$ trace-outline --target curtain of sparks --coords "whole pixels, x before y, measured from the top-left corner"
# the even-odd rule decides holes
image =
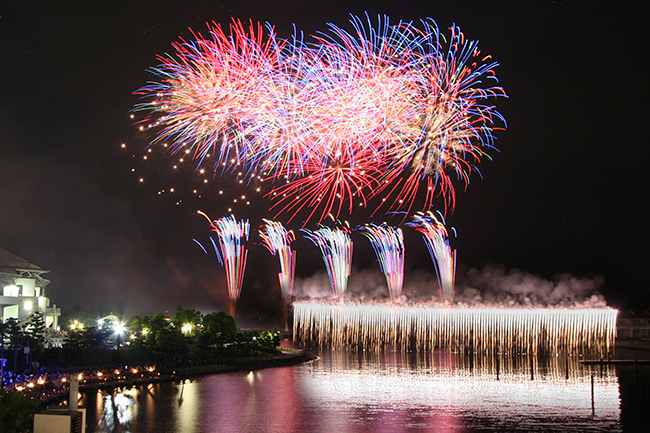
[[[238,172],[249,178],[260,178],[267,183],[273,210],[292,219],[303,209],[308,209],[310,219],[321,221],[330,213],[338,216],[344,208],[351,213],[354,206],[366,207],[375,196],[385,210],[410,212],[418,196],[429,206],[435,194],[440,192],[449,208],[454,208],[453,178],[467,184],[471,172],[494,144],[494,131],[505,128],[505,122],[492,101],[506,96],[493,73],[497,64],[480,52],[476,41],[468,40],[455,24],[446,36],[430,18],[417,25],[409,21],[390,25],[388,18],[380,16],[376,25],[353,15],[351,33],[334,25],[308,43],[298,31],[289,41],[278,38],[270,26],[233,21],[227,34],[219,24],[212,24],[209,37],[193,34],[195,40],[174,43],[175,55],[159,56],[160,65],[150,70],[159,79],[134,92],[143,98],[134,110],[147,112],[141,128],[154,130],[153,144],[165,144],[171,152],[191,156],[214,172]]]
[[[258,232],[263,241],[263,245],[274,255],[278,255],[280,261],[281,271],[278,275],[283,301],[283,308],[285,324],[285,330],[288,330],[288,312],[293,293],[295,273],[296,255],[295,251],[291,249],[291,242],[296,239],[292,231],[288,231],[278,222],[271,221],[264,219],[265,224],[262,230]]]
[[[413,221],[407,224],[413,227],[422,234],[431,256],[436,272],[438,280],[441,299],[447,301],[453,301],[455,280],[456,260],[456,250],[451,250],[448,239],[448,233],[444,223],[438,220],[431,211],[426,213],[418,213],[413,217]]]
[[[617,310],[610,308],[593,309],[589,308],[499,308],[458,306],[450,308],[430,307],[422,305],[396,307],[391,305],[362,305],[355,303],[328,303],[311,301],[294,303],[293,340],[302,344],[311,343],[317,346],[338,349],[361,348],[365,350],[378,350],[389,347],[405,350],[446,350],[485,354],[511,354],[520,353],[554,355],[581,355],[598,358],[610,357],[615,347]]]
[[[369,239],[377,256],[381,269],[385,276],[387,283],[390,296],[392,301],[396,302],[400,299],[402,292],[404,276],[404,241],[401,229],[384,225],[379,226],[372,224],[367,224],[362,229],[361,233]]]
[[[237,221],[234,216],[221,218],[213,221],[206,214],[199,212],[202,215],[209,221],[213,231],[217,234],[218,246],[221,254],[222,264],[225,268],[228,288],[229,298],[236,304],[241,291],[248,252],[242,242],[242,240],[248,241],[250,229],[250,225],[248,220],[243,220]]]
[[[320,248],[330,281],[334,299],[338,299],[342,297],[346,290],[348,281],[351,271],[351,266],[353,246],[350,236],[350,230],[345,227],[338,227],[333,229],[326,226],[321,226],[318,230],[312,231],[306,229],[302,229],[306,237],[316,244]]]

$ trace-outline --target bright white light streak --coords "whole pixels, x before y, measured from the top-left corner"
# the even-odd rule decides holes
[[[335,349],[358,347],[368,350],[379,350],[387,346],[404,350],[447,350],[461,352],[526,354],[589,354],[601,357],[611,354],[615,343],[617,310],[609,308],[595,309],[543,308],[472,308],[463,306],[439,307],[422,305],[400,306],[381,304],[331,303],[313,302],[294,302],[294,340],[300,343],[310,343],[320,347],[331,347]]]

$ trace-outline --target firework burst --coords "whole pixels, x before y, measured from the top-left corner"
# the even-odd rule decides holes
[[[296,33],[292,40],[279,39],[269,25],[267,34],[260,24],[233,22],[228,35],[219,25],[210,26],[210,39],[194,33],[195,41],[175,43],[176,55],[160,57],[161,65],[151,70],[160,80],[137,91],[144,101],[135,108],[150,113],[142,122],[157,133],[151,144],[171,142],[170,150],[198,160],[198,164],[212,163],[211,170],[238,171],[244,178],[264,180],[271,190],[266,195],[273,203],[273,208],[291,219],[302,210],[311,209],[305,224],[312,218],[322,222],[325,216],[368,206],[371,199],[381,197],[379,208],[409,212],[422,195],[427,208],[436,193],[442,194],[449,209],[455,205],[454,178],[467,184],[474,167],[494,145],[494,132],[506,123],[490,101],[506,95],[500,87],[487,84],[497,81],[493,71],[497,64],[479,51],[477,41],[468,40],[455,24],[448,39],[433,21],[389,23],[388,17],[379,17],[377,24],[352,16],[352,33],[333,25],[308,44]]]

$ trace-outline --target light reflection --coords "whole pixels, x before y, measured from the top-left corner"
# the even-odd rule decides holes
[[[199,395],[197,384],[187,379],[180,384],[176,385],[177,397],[177,403],[175,413],[176,427],[175,431],[180,432],[191,432],[195,431],[196,425],[200,415],[201,403],[201,399]]]
[[[450,431],[459,422],[467,428],[474,422],[479,427],[495,423],[506,429],[516,426],[519,431],[537,430],[546,423],[551,430],[559,425],[579,425],[583,423],[620,431],[620,397],[618,380],[614,368],[606,366],[601,374],[583,367],[574,359],[568,361],[569,370],[568,379],[564,361],[554,357],[544,360],[533,357],[532,376],[527,366],[532,365],[527,356],[511,361],[500,359],[498,375],[493,357],[474,357],[469,369],[470,359],[458,354],[433,353],[422,356],[415,354],[385,353],[375,356],[367,353],[355,359],[342,352],[321,353],[324,359],[296,372],[302,395],[312,400],[312,405],[339,408],[334,417],[348,417],[353,421],[362,412],[364,419],[391,417],[395,428],[384,431],[403,431],[395,426],[405,426],[413,422],[414,411],[423,410],[418,431]],[[344,369],[333,369],[332,365],[346,365]],[[593,401],[591,384],[592,374],[594,382]],[[329,420],[336,425],[336,419]]]
[[[377,432],[381,433],[495,431],[556,431],[561,428],[563,432],[606,431],[621,431],[619,383],[614,365],[590,367],[580,364],[578,357],[553,356],[549,357],[500,355],[470,356],[461,353],[435,352],[369,351],[365,352],[326,351],[319,353],[320,360],[296,366],[206,376],[177,383],[166,382],[146,385],[113,394],[97,393],[96,403],[90,400],[88,407],[97,407],[89,420],[90,432],[151,431],[177,431],[185,433],[257,431],[291,433],[310,431],[332,431],[347,433]],[[594,396],[592,409],[591,386],[592,374],[594,378]]]
[[[115,389],[113,393],[106,393],[99,390],[97,392],[95,407],[98,415],[97,425],[101,431],[115,431],[117,426],[129,426],[136,417],[139,409],[137,400],[139,392],[136,388],[125,390]]]

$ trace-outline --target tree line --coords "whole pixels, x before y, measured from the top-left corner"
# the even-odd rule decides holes
[[[167,362],[215,361],[224,358],[259,356],[275,354],[279,344],[280,332],[247,330],[239,331],[234,319],[224,312],[216,312],[203,315],[199,311],[178,306],[175,317],[160,312],[147,316],[132,316],[125,323],[108,320],[88,324],[76,323],[73,329],[66,330],[57,335],[46,332],[42,314],[34,312],[24,324],[9,318],[4,324],[0,324],[1,358],[5,358],[5,370],[22,371],[26,370],[64,368],[124,364]]]

